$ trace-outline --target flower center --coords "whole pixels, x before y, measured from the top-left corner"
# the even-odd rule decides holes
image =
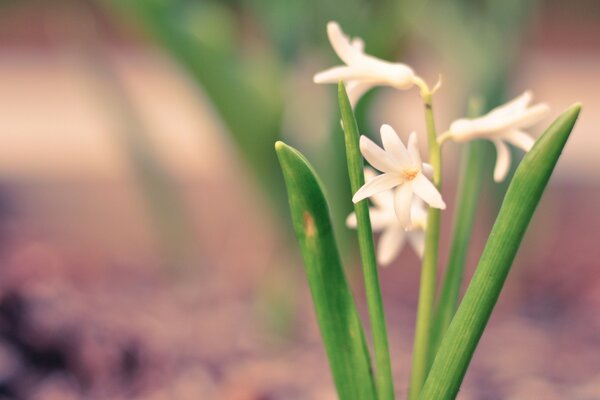
[[[410,181],[414,179],[420,171],[416,168],[409,168],[411,169],[406,169],[402,171],[402,176],[403,176],[405,180]]]

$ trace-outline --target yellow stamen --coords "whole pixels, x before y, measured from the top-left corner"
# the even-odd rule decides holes
[[[405,179],[405,180],[410,181],[414,179],[420,171],[419,170],[415,168],[410,168],[412,169],[407,169],[402,172],[402,174]]]

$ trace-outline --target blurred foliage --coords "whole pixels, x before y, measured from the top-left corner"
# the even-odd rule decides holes
[[[402,1],[376,1],[371,3],[359,1],[302,2],[298,0],[283,2],[270,0],[206,1],[200,3],[182,0],[138,0],[116,1],[106,0],[111,5],[121,11],[167,49],[189,72],[208,96],[231,134],[241,154],[280,211],[286,200],[271,144],[282,135],[283,116],[288,98],[294,94],[285,92],[285,81],[289,72],[308,47],[326,45],[325,24],[332,19],[339,20],[348,31],[364,36],[372,53],[390,57],[404,36],[411,9]],[[335,160],[316,164],[323,171],[326,187],[333,188],[332,197],[336,207],[338,226],[351,207],[348,184],[344,164],[335,162],[344,158],[341,131],[336,117],[332,124],[331,140],[325,140],[308,155],[317,160]],[[366,112],[367,107],[360,107],[359,118]],[[333,61],[335,55],[327,51]],[[374,20],[379,22],[375,25],[370,23]]]
[[[284,112],[293,93],[286,92],[286,82],[290,72],[310,48],[321,46],[334,63],[335,56],[328,46],[324,27],[329,20],[338,20],[346,31],[365,39],[369,53],[388,59],[399,59],[409,38],[417,38],[445,59],[462,63],[463,80],[485,98],[487,104],[493,106],[503,100],[507,77],[516,57],[524,24],[530,14],[532,2],[515,0],[493,1],[454,0],[450,2],[387,0],[368,2],[360,0],[315,2],[262,0],[195,1],[183,0],[103,0],[121,11],[170,52],[198,82],[215,107],[238,146],[239,151],[280,210],[285,198],[271,144],[282,135]],[[325,183],[330,189],[338,221],[351,207],[347,195],[349,191],[345,169],[340,164],[344,157],[340,130],[337,116],[331,119],[331,137],[308,152],[319,170],[323,170]],[[373,97],[372,93],[362,101],[357,110],[357,119],[362,127]]]
[[[329,125],[329,134],[306,146],[309,134],[286,125],[286,115],[291,110],[305,120],[314,117],[300,105],[292,103],[296,96],[291,80],[298,75],[307,57],[327,58],[331,62],[319,61],[315,71],[340,63],[327,40],[325,25],[330,20],[337,20],[350,35],[364,38],[368,53],[385,59],[406,61],[407,48],[427,54],[429,60],[442,59],[446,65],[455,66],[452,79],[466,85],[464,93],[479,95],[490,108],[505,100],[508,78],[517,58],[522,36],[536,1],[530,0],[475,0],[434,1],[380,0],[369,2],[361,0],[315,2],[263,0],[192,1],[188,0],[99,0],[120,14],[126,24],[133,24],[158,43],[182,65],[203,90],[224,123],[245,163],[276,210],[287,218],[286,199],[272,144],[284,135],[288,143],[302,147],[321,175],[331,200],[333,225],[339,234],[343,260],[354,258],[354,251],[347,251],[349,231],[343,226],[346,215],[352,210],[350,187],[345,164],[343,137],[337,113],[332,112],[328,120],[313,125]],[[369,134],[372,129],[367,117],[379,90],[375,89],[361,100],[356,109],[356,117],[362,133]],[[485,169],[484,176],[491,175],[494,148],[487,143],[481,167]],[[498,203],[507,186],[494,185],[487,188],[495,192]],[[335,88],[331,84],[331,105],[335,104]],[[467,104],[465,99],[455,99],[459,104]]]

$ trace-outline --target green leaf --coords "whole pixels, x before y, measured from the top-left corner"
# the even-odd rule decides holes
[[[319,180],[311,166],[301,153],[282,142],[277,142],[275,146],[286,184],[294,229],[299,243],[318,321],[339,397],[341,400],[352,399],[360,400],[376,399],[375,389],[370,362],[370,358],[362,326],[356,308],[354,300],[343,271],[331,224],[328,205]]]
[[[394,399],[394,391],[386,324],[379,280],[368,203],[366,199],[354,205],[357,221],[357,229],[366,293],[367,302],[371,324],[376,359],[377,385],[379,400]],[[356,121],[343,83],[341,81],[338,86],[338,94],[340,110],[345,134],[346,156],[352,193],[356,193],[364,183],[363,160],[359,148],[359,136]]]
[[[441,344],[419,399],[424,400],[435,400],[454,399],[459,389],[474,352],[493,310],[526,230],[550,177],[579,114],[581,106],[576,104],[563,113],[545,132],[522,160],[509,186],[498,216],[489,237],[472,280]]]

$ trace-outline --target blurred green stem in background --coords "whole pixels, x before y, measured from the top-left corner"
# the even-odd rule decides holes
[[[88,3],[75,5],[78,17],[86,27],[71,41],[82,50],[86,65],[93,79],[95,94],[107,111],[109,120],[113,121],[117,128],[116,139],[132,169],[135,182],[138,186],[156,234],[162,264],[180,271],[194,264],[196,260],[195,233],[176,184],[163,164],[146,131],[143,122],[134,106],[130,95],[124,85],[113,61],[102,43],[93,8]]]
[[[275,186],[271,183],[278,181],[276,156],[272,150],[272,143],[279,137],[284,99],[277,83],[281,80],[281,70],[274,57],[265,47],[254,49],[262,55],[250,61],[242,61],[235,55],[234,22],[223,7],[213,3],[187,4],[175,1],[141,0],[125,1],[109,1],[115,8],[125,11],[168,50],[184,65],[195,80],[200,83],[234,139],[241,154],[256,173],[270,197],[275,199],[275,204],[284,204],[283,186]]]

